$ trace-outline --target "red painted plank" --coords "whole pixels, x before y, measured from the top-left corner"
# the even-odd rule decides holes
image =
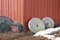
[[[23,24],[23,20],[24,22],[23,17],[23,12],[24,14],[23,10],[24,4],[24,0],[21,0],[21,11],[20,9],[21,13],[20,12],[21,18],[20,16],[21,20],[22,25]]]
[[[1,15],[1,0],[0,1],[0,17]]]
[[[17,9],[18,12],[18,21],[21,22],[21,0],[18,0],[18,6],[17,4],[18,8],[17,7],[18,11]]]
[[[9,0],[8,3],[9,1],[8,9],[8,13],[10,18],[12,18],[12,1],[14,0]]]

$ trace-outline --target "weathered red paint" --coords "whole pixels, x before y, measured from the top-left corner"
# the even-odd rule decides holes
[[[33,17],[38,17],[42,19],[42,18],[47,16],[53,18],[55,22],[55,25],[59,25],[60,23],[60,17],[59,19],[60,15],[59,17],[60,13],[60,0],[25,0],[24,3],[25,1],[24,6],[24,25],[25,25],[27,29],[28,25],[27,27],[28,24],[28,21]]]
[[[3,15],[11,18],[15,21],[21,22],[25,27],[27,30],[28,28],[28,21],[33,17],[38,17],[42,19],[44,17],[48,16],[54,19],[56,25],[59,25],[60,23],[60,17],[59,19],[60,15],[60,0],[0,0],[0,15]]]
[[[0,15],[6,16],[11,18],[15,21],[21,22],[23,25],[23,0],[0,0]]]

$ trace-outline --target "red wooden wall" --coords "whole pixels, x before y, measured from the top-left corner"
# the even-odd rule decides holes
[[[33,17],[37,17],[42,18],[46,16],[52,17],[54,20],[56,25],[59,25],[60,23],[60,0],[0,0],[0,15],[3,15],[11,18],[15,21],[21,22],[25,27],[27,30],[27,24],[29,20]]]
[[[44,17],[48,16],[54,19],[56,25],[59,25],[60,23],[60,0],[25,0],[24,3],[25,1],[24,6],[24,25],[27,26],[28,20],[33,17],[38,17],[42,19]]]
[[[21,22],[23,25],[23,2],[25,1],[21,0],[0,0],[0,15],[3,15],[11,18],[15,21]]]

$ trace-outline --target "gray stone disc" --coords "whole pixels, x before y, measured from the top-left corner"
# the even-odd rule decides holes
[[[31,32],[37,33],[38,31],[45,30],[45,26],[43,22],[42,22],[40,18],[32,18],[28,23],[28,27]]]
[[[46,28],[54,28],[54,20],[52,18],[48,17],[44,17],[42,20],[44,23]]]

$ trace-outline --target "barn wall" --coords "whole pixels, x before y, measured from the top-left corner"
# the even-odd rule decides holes
[[[54,19],[56,25],[59,25],[60,23],[60,17],[59,19],[60,15],[60,0],[0,0],[0,15],[3,15],[11,18],[15,21],[21,22],[25,27],[27,30],[28,25],[27,24],[29,20],[33,17],[38,17],[42,19],[44,17],[48,16]]]
[[[42,19],[43,18],[47,16],[53,18],[55,22],[56,25],[59,25],[60,23],[60,15],[59,17],[60,13],[60,0],[25,0],[24,3],[25,1],[24,6],[24,24],[26,27],[27,28],[28,21],[33,17],[38,17]]]
[[[25,1],[21,0],[0,0],[0,15],[6,16],[13,19],[15,21],[21,22],[23,25],[23,2]]]

